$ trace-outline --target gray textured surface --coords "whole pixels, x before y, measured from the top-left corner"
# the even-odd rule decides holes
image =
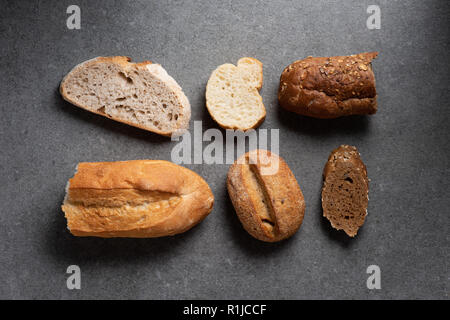
[[[1,1],[0,18],[1,87],[0,152],[0,298],[283,298],[448,298],[449,286],[449,109],[449,1],[260,1],[246,5],[243,1],[167,2],[77,1],[82,11],[82,30],[67,30],[65,9],[74,1]],[[237,61],[242,56],[256,57],[264,63],[264,84],[262,92],[268,115],[261,128],[280,128],[280,151],[298,179],[306,200],[306,215],[300,231],[290,240],[276,244],[266,244],[252,239],[241,227],[226,193],[225,182],[228,165],[188,165],[211,184],[216,199],[214,210],[204,222],[183,235],[159,239],[104,239],[72,237],[65,228],[65,220],[60,209],[66,183],[78,162],[137,159],[168,159],[175,142],[83,111],[63,101],[56,90],[60,80],[77,63],[99,55],[128,55],[136,61],[148,59],[162,64],[183,88],[193,107],[193,120],[203,120],[204,128],[216,127],[205,110],[204,97],[205,85],[211,71],[220,64]],[[297,116],[280,110],[276,98],[279,76],[284,67],[295,60],[310,55],[321,56],[350,54],[372,50],[381,51],[374,65],[379,96],[379,112],[374,116],[322,121]],[[357,145],[371,177],[369,215],[357,238],[349,240],[342,233],[334,231],[321,216],[320,197],[322,168],[331,150],[343,143]],[[71,264],[80,265],[82,272],[82,290],[69,291],[66,287],[66,267]],[[382,273],[382,290],[369,291],[366,287],[366,267],[372,264],[380,265]],[[367,4],[379,4],[382,11],[382,30],[366,29]]]

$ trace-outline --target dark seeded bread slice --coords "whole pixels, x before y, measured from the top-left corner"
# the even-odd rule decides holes
[[[350,237],[354,237],[357,233],[358,229],[363,225],[367,214],[368,198],[368,180],[366,167],[362,161],[356,147],[346,145],[342,145],[330,154],[328,161],[324,169],[323,175],[324,181],[322,191],[322,200],[323,216],[330,221],[333,228],[345,231]]]

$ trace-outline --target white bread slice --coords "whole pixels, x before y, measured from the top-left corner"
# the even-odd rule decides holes
[[[120,122],[163,135],[170,136],[178,130],[188,129],[191,112],[189,101],[178,84],[160,65],[147,61],[139,63],[132,63],[129,57],[115,56],[117,57],[99,57],[83,62],[70,71],[62,81],[60,87],[60,92],[64,99],[77,106]]]
[[[213,71],[208,81],[206,89],[206,105],[209,112],[213,119],[222,127],[226,129],[236,129],[244,131],[258,127],[265,120],[266,111],[261,97],[259,93],[263,83],[263,78],[262,63],[255,58],[244,57],[239,60],[236,66],[232,64],[223,64]]]

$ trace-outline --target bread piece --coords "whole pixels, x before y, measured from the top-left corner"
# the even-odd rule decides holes
[[[230,64],[223,64],[213,71],[208,81],[206,89],[206,105],[209,112],[213,119],[223,128],[240,130],[244,131],[258,127],[264,121],[266,113],[262,98],[259,93],[263,83],[262,63],[255,59],[246,57],[239,60],[237,66]]]
[[[298,230],[302,223],[305,209],[304,197],[295,177],[283,159],[277,155],[265,150],[255,150],[241,156],[229,169],[227,183],[228,192],[239,219],[247,232],[257,239],[268,242],[280,241],[291,236]],[[264,169],[276,163],[277,170],[271,174],[264,174]]]
[[[362,161],[356,147],[346,145],[342,145],[332,152],[324,169],[323,175],[324,179],[322,193],[322,200],[323,216],[327,218],[331,223],[332,227],[339,230],[344,230],[350,237],[354,237],[357,233],[358,229],[363,225],[367,214],[368,198],[368,180],[366,167]]]
[[[378,55],[377,51],[349,56],[325,57],[315,58],[311,57],[297,61],[285,68],[281,76],[278,97],[280,105],[287,110],[303,115],[318,118],[335,118],[343,116],[354,115],[374,114],[377,110],[377,98],[374,75],[371,62]]]
[[[145,61],[141,63],[132,63],[130,58],[118,56],[116,57],[99,57],[82,63],[75,67],[61,82],[60,91],[64,99],[73,104],[84,109],[127,124],[163,135],[170,136],[178,130],[188,129],[191,112],[189,101],[178,84],[160,65]]]
[[[214,197],[207,183],[198,175],[190,170],[167,161],[151,160],[136,160],[134,161],[86,163],[78,164],[78,170],[68,184],[66,197],[62,206],[71,233],[76,236],[119,237],[150,238],[177,234],[186,231],[204,219],[212,209]]]

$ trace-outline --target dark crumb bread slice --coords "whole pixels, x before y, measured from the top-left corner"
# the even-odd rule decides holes
[[[354,237],[357,233],[358,229],[363,225],[367,214],[368,198],[368,180],[366,167],[362,161],[356,147],[346,145],[342,145],[330,154],[328,161],[324,169],[323,175],[324,181],[322,191],[322,200],[323,216],[330,221],[333,228],[345,231],[350,237]]]

